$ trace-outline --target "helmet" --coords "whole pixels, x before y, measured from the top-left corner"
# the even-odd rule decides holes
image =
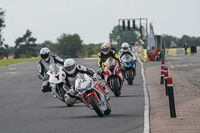
[[[101,49],[104,55],[105,54],[106,55],[107,54],[111,51],[110,50],[111,47],[109,43],[104,43],[101,45]]]
[[[72,59],[66,59],[64,63],[64,67],[67,73],[72,74],[74,73],[76,68],[76,64],[74,60]]]
[[[51,52],[49,49],[50,48],[45,47],[40,50],[40,54],[41,58],[45,60],[46,61],[48,61],[50,59],[49,56]]]
[[[122,49],[125,51],[128,51],[129,49],[129,44],[126,42],[125,41],[122,45]]]

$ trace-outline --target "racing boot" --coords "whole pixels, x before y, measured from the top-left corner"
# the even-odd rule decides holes
[[[105,80],[102,80],[101,82],[101,86],[102,86],[105,94],[107,95],[109,91],[108,90],[106,87],[106,83]]]

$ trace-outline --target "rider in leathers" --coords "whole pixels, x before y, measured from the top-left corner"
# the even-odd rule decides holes
[[[132,51],[130,50],[129,45],[127,42],[124,42],[122,45],[122,49],[120,49],[118,53],[120,57],[120,60],[123,56],[123,55],[127,54],[131,56],[131,58],[132,56],[135,61],[136,59]]]
[[[63,88],[68,92],[65,96],[65,100],[68,104],[72,104],[76,103],[78,99],[74,97],[78,92],[72,87],[75,85],[75,78],[78,73],[84,73],[93,77],[95,73],[93,69],[84,67],[84,66],[77,64],[76,63],[73,59],[68,59],[66,60],[65,60],[64,64],[64,68],[63,70],[66,74],[66,80],[65,78],[66,86]]]
[[[124,42],[122,45],[122,49],[119,50],[118,54],[120,57],[120,61],[121,59],[123,56],[123,55],[127,54],[131,56],[135,62],[137,61],[135,56],[133,52],[130,50],[129,45],[127,42]],[[122,71],[124,77],[125,77],[124,70],[126,68],[123,68]],[[133,73],[136,74],[136,71]]]
[[[98,74],[102,77],[100,78],[104,79],[103,71],[104,69],[104,65],[103,63],[110,57],[111,57],[117,60],[119,64],[120,68],[121,66],[121,64],[119,60],[118,54],[113,50],[111,50],[111,47],[109,43],[104,43],[103,45],[102,43],[101,50],[102,50],[98,55],[98,65],[100,69],[98,72]]]
[[[44,81],[42,87],[41,86],[41,90],[43,93],[50,92],[51,92],[51,88],[49,82],[49,80],[47,74],[46,74],[49,69],[49,66],[53,64],[57,64],[64,65],[64,60],[60,58],[61,57],[55,55],[51,55],[51,54],[50,50],[46,47],[45,47],[41,49],[40,52],[41,59],[38,63],[38,72],[39,70],[38,76],[40,79]]]

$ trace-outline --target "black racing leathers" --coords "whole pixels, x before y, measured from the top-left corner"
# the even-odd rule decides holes
[[[44,59],[41,59],[38,63],[38,69],[39,73],[38,71],[38,77],[44,81],[45,79],[46,73],[49,69],[49,66],[55,63],[56,64],[64,65],[64,60],[58,56],[56,55],[50,55],[49,61],[46,62]]]
[[[98,54],[98,64],[100,68],[104,69],[104,67],[103,63],[110,57],[114,58],[115,59],[119,62],[119,66],[120,64],[120,63],[118,55],[114,50],[110,50],[108,54],[106,54],[106,55],[101,52]]]

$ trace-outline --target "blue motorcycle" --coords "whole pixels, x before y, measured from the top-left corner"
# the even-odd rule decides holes
[[[133,83],[134,77],[135,79],[136,71],[136,59],[133,55],[133,57],[128,54],[126,54],[122,56],[121,59],[123,66],[124,70],[122,70],[122,72],[124,77],[127,81],[129,85],[132,85]]]

